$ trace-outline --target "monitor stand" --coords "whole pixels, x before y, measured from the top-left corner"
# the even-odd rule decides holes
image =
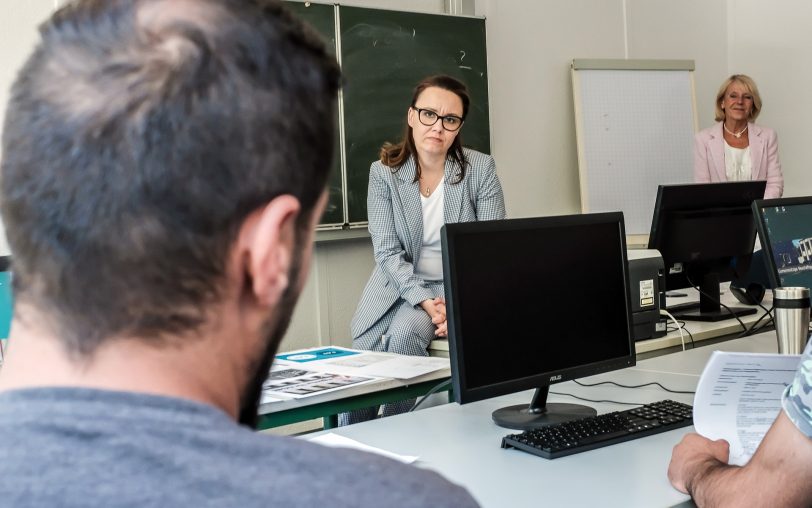
[[[549,391],[549,386],[537,388],[529,405],[516,405],[498,409],[491,414],[495,423],[502,427],[521,430],[529,430],[546,426],[597,415],[597,411],[593,408],[584,405],[565,403],[547,403],[546,401]]]
[[[700,286],[700,299],[698,309],[693,311],[689,309],[672,313],[677,320],[714,322],[748,315],[757,313],[756,308],[730,307],[725,308],[720,305],[720,285],[718,273],[708,273],[703,276]],[[711,295],[716,295],[715,300]]]

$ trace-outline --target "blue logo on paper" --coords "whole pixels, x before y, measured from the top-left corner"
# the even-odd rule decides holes
[[[358,352],[334,348],[323,348],[321,349],[311,350],[302,352],[279,355],[276,356],[277,359],[282,360],[293,361],[301,363],[353,355],[358,354]]]

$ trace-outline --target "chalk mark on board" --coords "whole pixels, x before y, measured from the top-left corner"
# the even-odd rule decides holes
[[[458,51],[461,53],[460,62],[459,68],[464,69],[470,70],[473,69],[469,66],[462,65],[462,62],[465,56],[466,56],[466,52],[463,50]]]

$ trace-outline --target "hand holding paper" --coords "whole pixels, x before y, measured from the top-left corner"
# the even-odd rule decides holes
[[[697,432],[710,440],[725,439],[730,445],[729,464],[743,465],[750,459],[781,409],[781,396],[788,385],[792,383],[801,356],[793,355],[762,354],[748,353],[730,353],[715,351],[706,365],[699,382],[694,402],[694,425]]]

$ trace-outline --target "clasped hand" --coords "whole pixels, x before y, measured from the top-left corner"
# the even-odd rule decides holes
[[[432,319],[432,323],[436,326],[435,336],[440,337],[447,337],[447,328],[446,307],[444,298],[440,297],[435,297],[437,298],[424,300],[420,305],[429,315]]]

